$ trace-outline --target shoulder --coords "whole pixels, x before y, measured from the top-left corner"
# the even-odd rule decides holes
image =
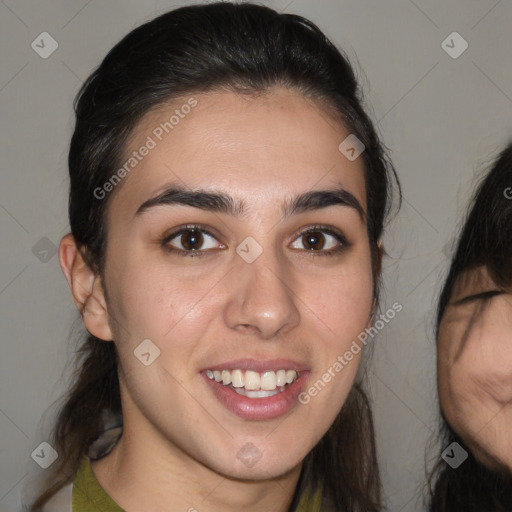
[[[299,502],[295,510],[297,512],[335,512],[338,510],[335,506],[332,500],[327,493],[323,492],[322,488],[318,486],[314,492],[309,484],[302,492],[300,496]]]
[[[98,487],[90,467],[90,461],[107,454],[117,442],[122,432],[122,427],[117,425],[104,431],[91,445],[88,450],[88,454],[83,457],[80,467],[73,481],[59,490],[55,495],[51,497],[43,507],[41,512],[73,512],[73,507],[74,495],[80,495],[79,491],[84,489],[90,493],[90,488],[94,489]]]

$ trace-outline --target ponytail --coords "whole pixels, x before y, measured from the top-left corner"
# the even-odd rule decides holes
[[[105,341],[89,334],[78,350],[75,362],[75,370],[72,376],[74,385],[63,398],[64,404],[58,415],[51,442],[59,456],[55,463],[51,466],[47,481],[51,484],[34,502],[31,508],[32,512],[38,512],[45,503],[62,488],[73,481],[83,457],[87,454],[89,447],[105,428],[104,413],[121,414],[120,392],[117,371],[117,355],[114,343]]]

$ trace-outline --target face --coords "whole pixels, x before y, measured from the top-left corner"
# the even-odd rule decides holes
[[[151,440],[147,448],[198,462],[221,474],[239,478],[258,479],[280,475],[299,465],[333,422],[354,383],[361,352],[339,371],[332,369],[368,323],[372,309],[373,287],[370,252],[366,226],[366,197],[362,158],[350,162],[337,148],[350,132],[326,115],[318,106],[290,90],[276,89],[263,96],[245,97],[229,92],[197,94],[147,115],[136,128],[127,158],[144,145],[154,145],[118,186],[109,208],[105,275],[109,321],[119,354],[125,437],[132,432]],[[167,133],[160,128],[179,109],[180,120]],[[297,400],[321,379],[309,400]],[[192,109],[179,108],[196,101]]]
[[[512,294],[499,290],[484,266],[463,273],[456,282],[440,326],[438,345],[438,384],[442,410],[448,422],[467,444],[481,462],[493,468],[507,466],[512,470],[512,440],[510,433],[512,426],[512,345],[510,341],[512,334]]]

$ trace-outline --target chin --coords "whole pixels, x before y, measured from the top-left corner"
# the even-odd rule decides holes
[[[235,453],[236,462],[229,460],[221,464],[209,465],[212,470],[221,475],[232,480],[253,481],[259,481],[279,478],[289,473],[302,463],[302,459],[286,460],[267,460],[263,452],[260,457],[255,453],[254,457],[240,460]]]

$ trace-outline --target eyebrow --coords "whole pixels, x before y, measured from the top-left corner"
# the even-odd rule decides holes
[[[211,212],[228,214],[239,219],[248,213],[245,201],[234,198],[222,192],[215,192],[203,190],[189,190],[177,184],[173,184],[156,196],[142,203],[137,210],[134,217],[139,216],[150,209],[160,206],[180,204]],[[309,191],[286,200],[282,203],[281,212],[284,218],[303,212],[322,209],[336,204],[354,209],[359,215],[362,221],[366,224],[366,213],[357,198],[343,187],[333,189]]]

